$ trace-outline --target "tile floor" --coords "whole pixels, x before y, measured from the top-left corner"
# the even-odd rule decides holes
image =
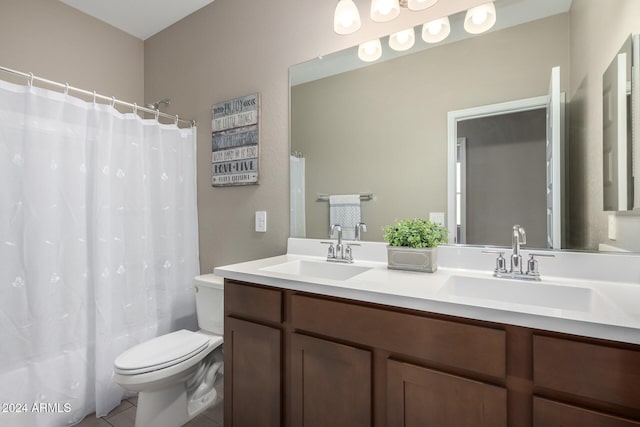
[[[74,427],[134,427],[137,401],[137,397],[133,397],[122,401],[120,405],[112,410],[106,417],[96,418],[94,414],[89,415]],[[216,379],[215,387],[218,393],[217,401],[210,407],[201,414],[183,426],[186,427],[223,427],[223,376]]]

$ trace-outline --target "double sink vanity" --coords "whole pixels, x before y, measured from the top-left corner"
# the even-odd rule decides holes
[[[353,250],[354,263],[327,263],[326,248],[319,240],[290,238],[286,255],[215,268],[215,274],[225,277],[225,426],[402,426],[419,425],[458,426],[640,426],[640,268],[633,256],[562,252],[540,260],[540,282],[493,277],[494,257],[475,247],[445,246],[438,247],[438,270],[431,274],[387,269],[385,243],[363,242]]]

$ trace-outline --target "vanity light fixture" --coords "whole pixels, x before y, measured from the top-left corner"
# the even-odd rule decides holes
[[[362,61],[367,62],[371,62],[375,61],[380,58],[382,54],[382,50],[381,43],[379,39],[375,39],[368,42],[363,43],[359,45],[358,52],[358,56]]]
[[[425,42],[430,43],[437,43],[447,38],[451,31],[449,19],[448,17],[444,17],[424,24],[422,28],[422,38]]]
[[[496,12],[494,3],[492,1],[472,8],[467,11],[464,22],[464,27],[467,32],[473,34],[478,34],[489,30],[496,23]]]
[[[393,34],[389,37],[389,45],[393,50],[400,51],[404,51],[410,49],[414,45],[415,41],[415,35],[413,27],[405,30],[397,32]]]
[[[400,11],[400,7],[399,0],[372,0],[371,4],[370,15],[371,19],[376,22],[386,22],[391,20],[395,18],[399,15]]]
[[[361,26],[361,20],[359,12],[353,0],[340,0],[334,12],[334,30],[336,33],[341,35],[350,34],[358,30]]]

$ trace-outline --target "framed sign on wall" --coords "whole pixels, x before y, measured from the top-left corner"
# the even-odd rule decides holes
[[[212,108],[212,186],[228,186],[258,184],[259,175],[259,132],[260,98],[259,92],[245,96],[214,104]]]

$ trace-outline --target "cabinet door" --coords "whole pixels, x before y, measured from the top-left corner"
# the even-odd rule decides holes
[[[224,350],[225,374],[225,409],[225,426],[242,427],[279,427],[281,423],[281,351],[282,339],[280,330],[254,323],[227,317],[225,321],[225,345]]]
[[[640,426],[640,422],[625,419],[565,404],[536,397],[534,397],[533,426],[536,427],[636,427]]]
[[[291,371],[292,426],[297,427],[327,427],[346,427],[371,426],[371,405],[372,393],[371,387],[372,361],[371,352],[353,347],[294,333],[291,342]]]
[[[507,425],[507,395],[505,389],[487,384],[451,375],[406,363],[388,360],[387,365],[387,425],[408,427],[417,426],[445,426],[468,427],[484,426],[499,427]]]

